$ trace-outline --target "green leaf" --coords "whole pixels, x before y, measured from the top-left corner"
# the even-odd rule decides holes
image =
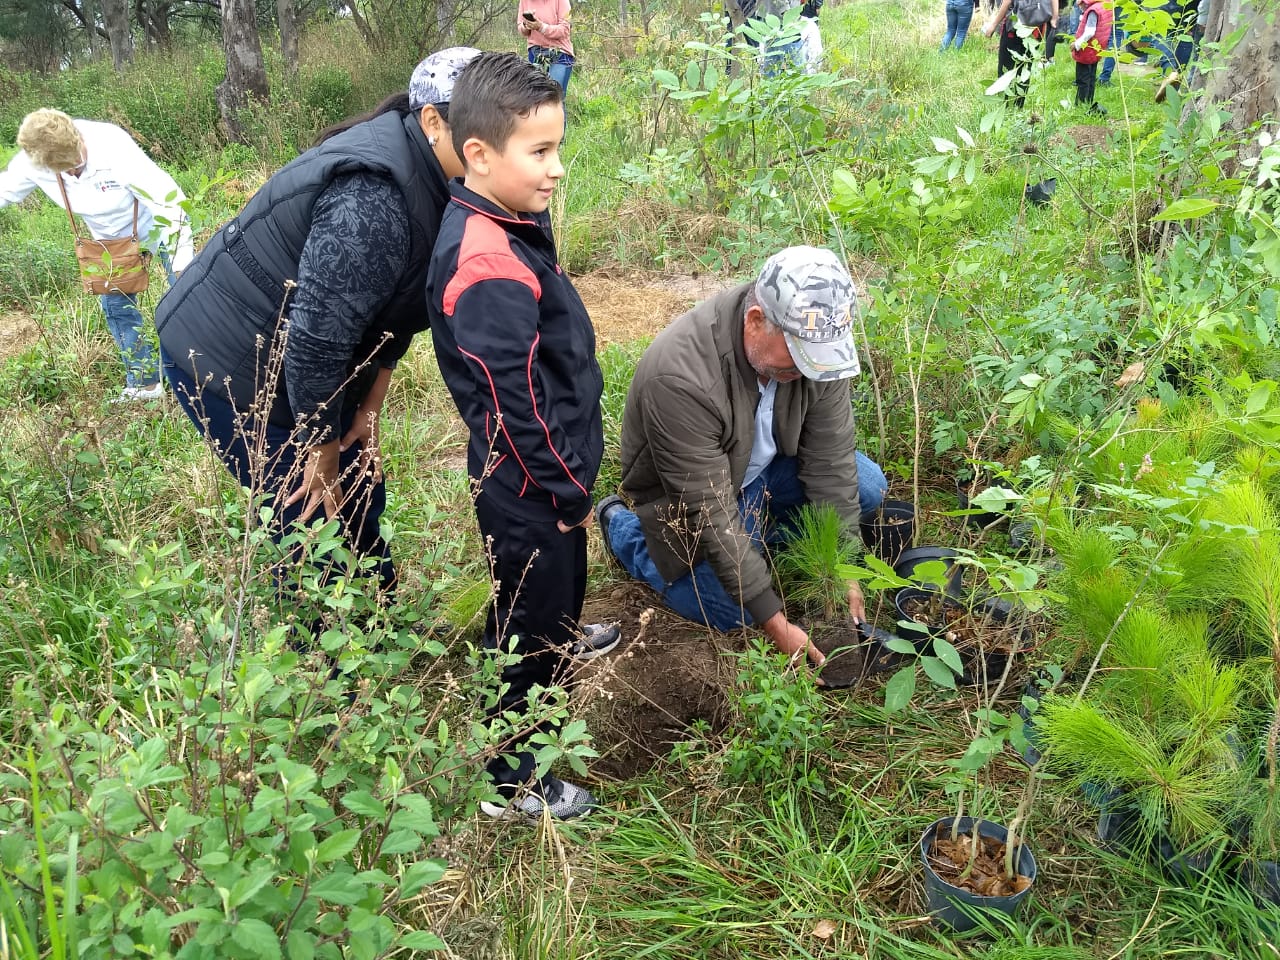
[[[437,951],[447,949],[445,942],[437,935],[428,931],[419,930],[407,934],[396,940],[396,946],[416,950],[430,950]]]
[[[249,901],[253,897],[271,880],[274,871],[270,865],[258,867],[255,871],[237,879],[231,887],[227,899],[227,908],[233,910]]]
[[[915,645],[909,640],[896,636],[884,643],[885,648],[893,652],[911,655],[917,652]]]
[[[966,129],[957,125],[956,129],[958,135],[964,144],[969,147],[974,147],[975,143],[972,137]]]
[[[400,884],[400,897],[404,899],[413,896],[425,886],[436,883],[442,878],[446,870],[446,863],[441,860],[428,860],[414,863],[404,871]]]
[[[265,960],[282,957],[279,939],[271,926],[261,920],[249,918],[240,920],[234,924],[231,937],[233,941],[256,957]]]
[[[958,146],[950,140],[934,135],[931,139],[935,149],[939,153],[950,154],[958,151]]]
[[[948,689],[955,689],[955,673],[944,663],[936,657],[926,656],[919,659],[922,669],[932,682],[941,687]]]
[[[316,849],[315,859],[317,863],[325,863],[345,857],[355,846],[363,831],[356,829],[348,829],[336,833],[322,841]]]
[[[1275,386],[1275,382],[1263,381],[1255,385],[1248,398],[1245,405],[1245,414],[1254,415],[1265,409],[1269,401]]]
[[[679,79],[675,73],[671,71],[663,69],[655,69],[652,74],[655,81],[659,87],[669,90],[680,90],[680,83]]]
[[[963,665],[960,655],[954,645],[943,637],[936,637],[933,642],[934,654],[957,675],[963,672]]]
[[[286,942],[286,949],[288,960],[315,960],[315,946],[316,938],[312,933],[295,928],[290,930]]]
[[[311,885],[309,894],[327,902],[342,905],[354,905],[364,898],[365,886],[351,873],[334,873],[320,878]]]
[[[1177,221],[1195,219],[1205,216],[1220,206],[1219,202],[1208,198],[1184,197],[1172,202],[1158,215],[1152,218],[1153,221]]]
[[[898,670],[885,685],[885,708],[887,712],[894,713],[904,708],[911,700],[914,694],[916,683],[914,664]]]
[[[385,805],[368,791],[364,790],[358,790],[344,795],[341,800],[342,805],[355,814],[376,819],[383,819],[386,815]]]
[[[409,853],[420,849],[423,845],[423,838],[417,833],[410,830],[396,830],[388,833],[381,847],[381,853],[388,855],[393,855]]]

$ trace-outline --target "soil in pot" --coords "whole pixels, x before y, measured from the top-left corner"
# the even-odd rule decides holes
[[[860,526],[863,539],[868,548],[882,560],[891,566],[897,563],[900,556],[910,545],[914,536],[915,524],[915,510],[912,504],[905,501],[885,500],[875,512],[866,516]]]
[[[904,636],[921,648],[930,637],[944,634],[950,616],[965,613],[963,606],[954,598],[936,591],[914,588],[901,588],[895,596],[895,604],[901,620],[917,626],[913,629],[909,627],[899,627]]]
[[[959,510],[970,510],[970,503],[973,497],[980,493],[990,485],[986,482],[981,480],[956,480],[956,493]],[[1007,519],[1006,514],[983,511],[966,515],[964,519],[969,527],[977,529],[985,529],[995,525]]]
[[[835,622],[815,622],[810,625],[809,631],[810,639],[827,658],[818,675],[824,687],[838,689],[855,686],[867,674],[867,640],[850,618],[845,618]]]
[[[939,877],[954,887],[983,897],[1009,897],[1023,892],[1031,886],[1033,879],[1016,873],[1011,879],[1005,872],[1006,843],[996,838],[987,836],[979,836],[977,853],[974,857],[972,833],[961,833],[953,840],[948,830],[937,830],[929,854],[929,865]]]

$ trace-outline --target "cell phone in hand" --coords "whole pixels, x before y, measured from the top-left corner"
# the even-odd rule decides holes
[[[522,14],[523,18],[528,22],[532,23],[536,21],[536,17],[534,13],[530,11],[524,11]]]

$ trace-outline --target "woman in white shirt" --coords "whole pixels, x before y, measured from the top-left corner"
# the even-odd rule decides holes
[[[0,176],[0,206],[18,203],[39,187],[58,206],[64,206],[59,177],[72,213],[81,216],[92,237],[101,241],[131,236],[136,198],[138,215],[138,234],[142,247],[156,253],[171,279],[193,259],[193,245],[188,220],[181,206],[186,197],[172,178],[152,161],[123,129],[111,124],[71,118],[58,110],[42,109],[26,115],[18,133],[19,152]],[[126,385],[119,400],[144,400],[158,398],[162,392],[159,367],[149,340],[142,333],[142,318],[137,305],[137,295],[114,292],[99,297],[109,330],[119,348],[126,372]]]

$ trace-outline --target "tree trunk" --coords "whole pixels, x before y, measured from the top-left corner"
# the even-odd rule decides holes
[[[1198,73],[1197,84],[1204,87],[1206,99],[1222,105],[1232,115],[1228,125],[1238,132],[1247,129],[1264,117],[1280,117],[1280,20],[1274,0],[1263,0],[1246,6],[1239,0],[1214,0],[1201,46],[1215,44],[1242,27],[1244,34],[1232,49],[1218,53],[1210,49],[1201,51],[1206,58],[1203,70]]]
[[[104,24],[108,35],[114,68],[118,71],[123,70],[124,66],[132,61],[133,47],[127,0],[102,0],[101,5]]]
[[[226,79],[217,87],[217,99],[220,111],[229,139],[235,142],[245,142],[241,115],[251,98],[264,103],[268,98],[269,91],[253,0],[222,0],[223,42],[227,65]]]
[[[618,8],[619,26],[622,31],[626,31],[628,27],[628,7],[627,0],[618,0]]]
[[[438,46],[443,47],[450,45],[445,41],[451,41],[454,36],[454,30],[457,18],[455,0],[437,0],[436,7],[437,33]]]
[[[277,0],[277,12],[280,34],[282,55],[287,71],[292,74],[297,72],[299,56],[299,32],[297,10],[294,0]]]

